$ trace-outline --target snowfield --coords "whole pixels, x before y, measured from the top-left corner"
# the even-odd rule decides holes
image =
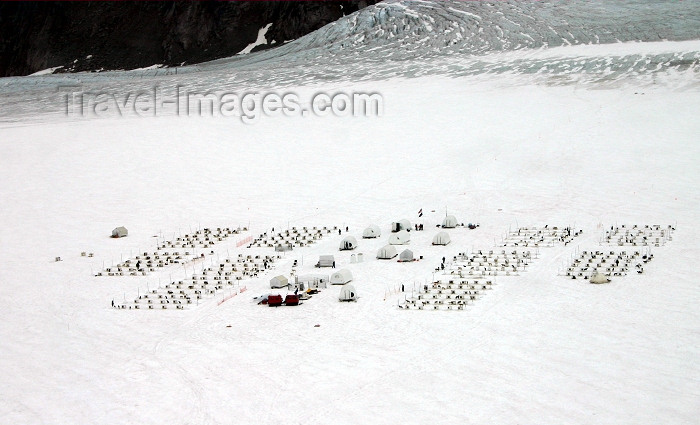
[[[372,78],[372,66],[352,71],[369,73],[362,81],[340,77],[324,83],[296,71],[299,78],[262,88],[300,93],[374,91],[384,96],[383,117],[268,117],[248,126],[237,119],[163,116],[151,118],[66,118],[53,112],[56,85],[70,78],[84,78],[87,84],[129,87],[132,74],[27,77],[2,86],[3,114],[0,124],[0,242],[0,417],[5,424],[246,424],[250,423],[347,424],[485,424],[696,424],[700,408],[700,315],[696,265],[700,257],[699,144],[698,42],[649,43],[649,56],[662,52],[691,58],[681,69],[668,64],[658,71],[627,69],[607,83],[604,70],[582,67],[560,83],[523,71],[464,74],[439,71],[445,58],[436,60],[438,71],[419,77],[406,72],[411,63],[398,64],[396,74]],[[431,279],[443,256],[494,248],[509,228],[546,225],[579,227],[584,233],[570,244],[538,248],[538,257],[520,276],[496,277],[494,287],[462,311],[403,311],[396,306]],[[242,238],[294,226],[340,226],[358,239],[363,263],[350,263],[351,252],[337,252],[344,234],[331,233],[315,244],[282,254],[272,270],[238,284],[247,290],[219,304],[229,290],[179,310],[113,310],[111,301],[121,302],[239,254],[274,254],[273,248],[235,247]],[[672,239],[657,249],[643,273],[613,278],[609,285],[593,285],[557,275],[577,250],[616,250],[599,242],[610,225],[675,225]],[[200,229],[239,226],[251,229],[214,246],[201,263],[167,267],[145,276],[94,277],[99,270],[156,247],[157,242]],[[256,306],[251,298],[269,292],[269,278],[289,274],[295,259],[299,275],[320,272],[312,266],[321,254],[335,254],[338,267],[351,269],[359,296],[356,303],[338,303],[339,286],[331,286],[296,308]],[[403,218],[426,225],[424,232],[411,232],[410,249],[424,260],[406,264],[375,259],[376,250],[387,243],[390,223]],[[535,60],[575,57],[594,62],[626,55],[621,45],[590,45],[542,49]],[[235,60],[182,75],[154,75],[157,82],[170,85],[191,77],[203,85],[235,74]],[[430,245],[446,212],[481,227],[448,229],[452,242],[443,248]],[[374,222],[383,230],[380,239],[360,239],[363,229]],[[127,238],[109,239],[112,228],[124,225],[130,230]],[[22,104],[46,98],[49,111]],[[644,43],[634,43],[630,53],[644,55]],[[493,55],[528,56],[520,51]],[[487,55],[473,61],[499,61]]]

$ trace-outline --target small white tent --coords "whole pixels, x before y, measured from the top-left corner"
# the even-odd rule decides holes
[[[593,274],[589,280],[590,283],[595,284],[602,284],[609,283],[610,279],[605,275],[601,273],[597,272]]]
[[[455,228],[458,224],[457,220],[454,215],[450,215],[446,216],[442,223],[442,228]]]
[[[356,301],[357,295],[354,286],[348,283],[348,284],[343,285],[340,290],[339,299],[339,301],[343,302],[352,301]]]
[[[381,231],[379,227],[373,224],[372,224],[365,229],[363,233],[363,238],[376,238],[380,236],[381,235]]]
[[[353,277],[351,272],[347,269],[341,269],[331,274],[330,279],[330,283],[334,285],[341,284],[345,284],[352,281]]]
[[[128,231],[124,226],[120,226],[113,229],[111,237],[114,238],[118,238],[125,237],[128,235]]]
[[[407,249],[403,251],[402,251],[399,257],[399,262],[409,262],[414,261],[414,256],[412,251],[408,249]]]
[[[403,230],[400,231],[391,235],[389,239],[389,243],[392,245],[402,245],[406,244],[410,242],[410,235],[407,231]]]
[[[397,252],[395,247],[391,245],[387,245],[377,251],[377,259],[391,259],[397,256]]]
[[[391,232],[394,233],[404,230],[406,231],[410,231],[411,229],[411,225],[410,221],[406,219],[402,219],[397,222],[393,222],[391,228]]]
[[[287,287],[289,283],[287,278],[285,276],[279,275],[280,276],[273,277],[270,281],[270,287],[274,289],[276,288],[280,288]]]
[[[432,245],[445,245],[449,244],[451,240],[449,235],[447,232],[441,231],[434,236],[432,243]]]
[[[355,237],[351,236],[348,236],[342,240],[339,247],[339,250],[343,251],[344,250],[354,250],[357,246],[357,241]]]

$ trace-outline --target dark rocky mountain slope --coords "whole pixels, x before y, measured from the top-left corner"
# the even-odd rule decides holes
[[[300,37],[376,1],[372,0],[349,0],[343,1],[275,2],[235,2],[213,1],[178,2],[0,2],[0,76],[26,75],[46,68],[61,67],[58,72],[123,69],[131,69],[155,64],[176,65],[201,62],[236,54],[255,41],[261,28],[271,24],[265,36],[267,43],[256,48],[268,48]]]

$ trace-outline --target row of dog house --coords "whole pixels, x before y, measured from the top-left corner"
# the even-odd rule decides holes
[[[389,245],[404,245],[410,243],[410,233],[404,229],[400,231],[392,234],[389,238]],[[339,246],[339,251],[350,250],[354,250],[358,245],[358,241],[352,236],[348,236],[342,240]],[[447,232],[441,231],[434,236],[432,240],[432,245],[446,245],[451,242],[451,238]]]

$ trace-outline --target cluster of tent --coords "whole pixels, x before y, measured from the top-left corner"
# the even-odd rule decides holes
[[[333,273],[330,277],[330,283],[336,285],[343,285],[341,286],[338,300],[342,302],[356,301],[357,297],[357,292],[354,286],[350,283],[353,279],[352,273],[346,269],[342,269]],[[292,287],[305,291],[308,289],[316,289],[325,288],[329,277],[320,275],[299,276]],[[273,277],[270,281],[270,286],[272,289],[291,288],[289,281],[285,276],[280,275]],[[277,305],[282,305],[280,295],[280,301]]]
[[[316,287],[325,287],[326,283],[328,282],[333,285],[343,285],[353,280],[353,276],[350,270],[346,269],[340,269],[331,274],[329,278],[327,275],[311,275],[299,276],[296,280],[295,286],[297,286],[301,283],[314,283]],[[282,275],[278,275],[270,279],[270,288],[275,289],[289,287],[290,283],[288,278]]]
[[[410,243],[410,238],[411,222],[405,219],[396,222],[392,222],[391,227],[391,234],[389,240],[389,245],[404,245]],[[381,236],[381,229],[376,225],[372,224],[363,231],[362,237],[366,239],[377,238]],[[354,250],[357,246],[357,240],[351,236],[347,236],[341,243],[339,248],[341,251],[346,250]],[[432,245],[446,245],[450,243],[450,237],[448,233],[441,231],[433,238]],[[449,215],[444,218],[441,228],[454,228],[459,225],[454,215]]]

